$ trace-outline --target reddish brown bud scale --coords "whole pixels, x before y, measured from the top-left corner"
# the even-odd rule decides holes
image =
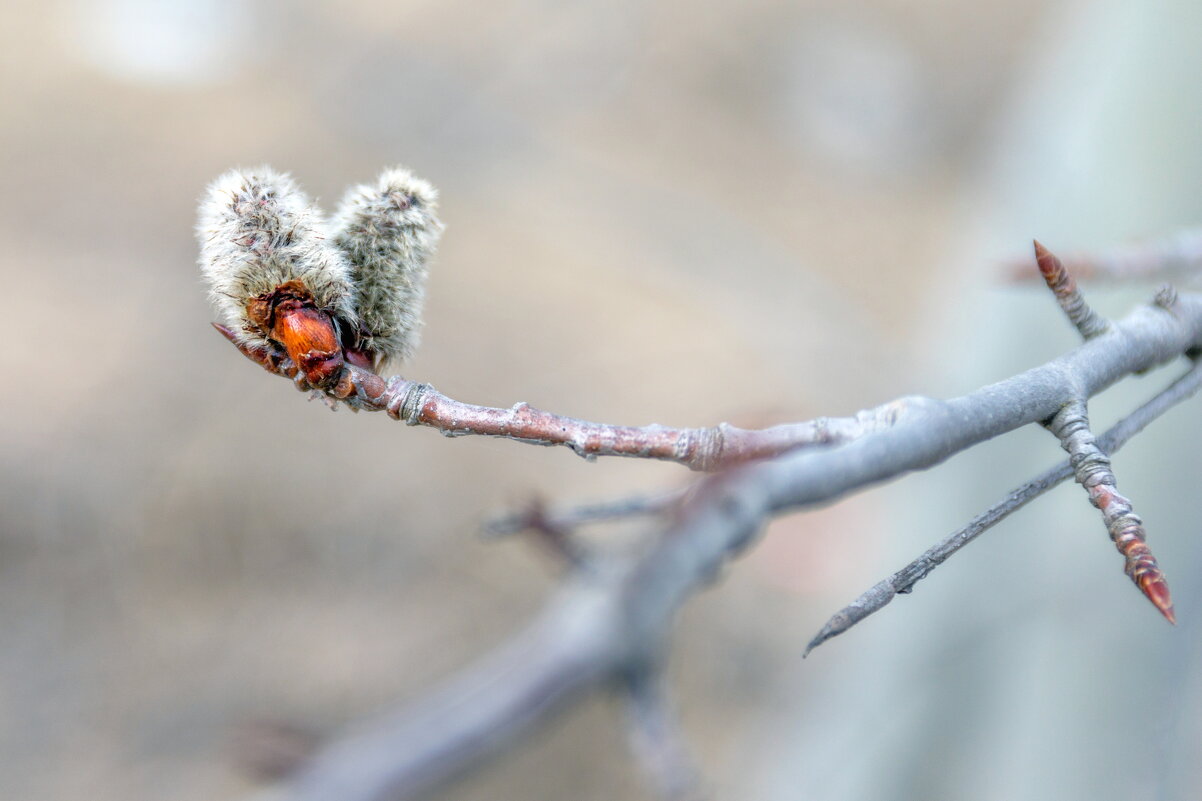
[[[1075,290],[1075,283],[1064,267],[1061,261],[1036,239],[1033,243],[1038,266],[1047,284],[1054,290],[1059,286],[1065,286]]]
[[[1166,619],[1175,624],[1175,615],[1169,587],[1167,581],[1154,556],[1144,540],[1139,526],[1124,531],[1115,539],[1116,545],[1126,560],[1125,572],[1149,600],[1153,603]]]
[[[372,351],[354,347],[344,347],[344,356],[347,362],[363,369],[374,372],[376,365],[376,354]]]
[[[270,342],[266,345],[257,345],[244,341],[233,328],[214,322],[210,324],[242,353],[245,357],[258,364],[269,372],[291,378],[297,374],[296,367],[288,362],[286,353]]]
[[[1162,614],[1170,623],[1175,624],[1175,613],[1168,586],[1163,576],[1149,576],[1136,577],[1136,582],[1147,598],[1160,610]]]
[[[270,292],[251,299],[247,305],[247,317],[261,330],[267,332],[268,338],[281,346],[312,386],[322,389],[337,381],[343,370],[344,360],[337,327],[329,314],[316,306],[307,288],[300,281],[289,281]]]
[[[344,362],[333,323],[326,313],[310,307],[290,305],[286,308],[277,309],[276,323],[272,330],[272,337],[281,343],[312,385],[322,387],[335,379],[342,369]]]

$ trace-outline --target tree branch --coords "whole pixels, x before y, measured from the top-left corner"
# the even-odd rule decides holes
[[[667,801],[701,801],[705,796],[701,786],[700,775],[688,753],[675,716],[669,704],[662,674],[659,669],[649,666],[629,675],[625,684],[625,698],[629,722],[629,737],[634,754],[651,778],[661,798]]]
[[[890,603],[897,595],[910,593],[916,584],[963,547],[1016,511],[1074,475],[1074,470],[1069,461],[1065,461],[1012,491],[1003,499],[922,554],[903,568],[867,590],[829,619],[806,647],[804,656],[828,640],[845,632],[864,619]],[[1202,386],[1202,364],[1195,362],[1192,368],[1167,388],[1105,432],[1097,441],[1098,447],[1107,454],[1114,454],[1136,434],[1175,405],[1193,396]]]
[[[1068,402],[1094,396],[1123,377],[1161,365],[1202,345],[1202,297],[1182,295],[1172,307],[1143,307],[1059,359],[952,400],[906,399],[905,413],[890,426],[878,428],[840,446],[802,449],[705,479],[666,526],[650,535],[637,555],[612,557],[592,570],[573,573],[533,625],[423,700],[379,716],[321,753],[299,777],[287,797],[299,801],[377,801],[415,796],[508,747],[537,723],[561,712],[586,692],[612,686],[633,668],[653,662],[665,642],[674,614],[687,597],[713,579],[724,562],[750,545],[770,515],[833,501],[850,492],[936,464],[980,442],[1024,425],[1050,419]],[[426,405],[414,403],[411,417]],[[369,397],[383,398],[384,387]]]
[[[387,381],[369,369],[347,363],[341,378],[329,390],[316,390],[283,351],[239,341],[233,330],[216,323],[214,327],[250,359],[271,372],[292,379],[301,391],[312,392],[335,405],[340,402],[357,411],[386,411],[393,419],[437,429],[447,437],[478,435],[505,438],[536,445],[568,447],[578,455],[590,460],[600,456],[624,456],[677,462],[697,471],[712,471],[753,460],[776,456],[799,447],[837,445],[894,425],[908,411],[911,398],[902,398],[847,418],[821,418],[751,431],[723,423],[708,428],[672,428],[656,424],[634,427],[589,422],[540,410],[520,401],[507,409],[481,406],[457,401],[438,392],[431,385],[398,377]]]

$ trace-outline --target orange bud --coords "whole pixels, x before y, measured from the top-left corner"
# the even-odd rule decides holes
[[[269,338],[280,345],[314,387],[324,388],[336,381],[342,372],[344,361],[337,327],[329,314],[316,306],[311,295],[300,281],[289,281],[271,292],[254,298],[247,305],[247,315],[254,324],[268,333]]]

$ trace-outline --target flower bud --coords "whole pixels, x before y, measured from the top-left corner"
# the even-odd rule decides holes
[[[427,267],[444,228],[437,216],[437,192],[432,186],[400,166],[383,171],[375,183],[352,187],[344,196],[332,223],[332,241],[349,261],[361,326],[359,347],[381,366],[408,358],[419,342]]]
[[[273,328],[280,328],[274,310],[283,296],[329,317],[334,327],[356,328],[352,276],[344,255],[328,243],[324,219],[289,176],[262,166],[252,170],[232,170],[212,182],[201,202],[197,230],[200,246],[200,265],[222,322],[238,334],[244,344],[265,345],[273,338]]]

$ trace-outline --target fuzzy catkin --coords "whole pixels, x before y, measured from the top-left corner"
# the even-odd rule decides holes
[[[359,185],[347,191],[332,222],[332,242],[349,259],[363,335],[361,346],[379,355],[381,365],[398,362],[412,355],[419,342],[428,263],[437,246],[443,227],[437,216],[437,190],[401,166],[383,171],[374,184]]]
[[[250,345],[267,344],[267,332],[261,330],[248,318],[247,305],[252,298],[267,294],[289,281],[300,281],[313,297],[313,301],[345,325],[355,326],[354,293],[350,267],[342,253],[330,245],[323,216],[289,176],[265,166],[249,170],[232,170],[217,178],[208,188],[200,204],[197,232],[200,245],[200,266],[221,319]]]

